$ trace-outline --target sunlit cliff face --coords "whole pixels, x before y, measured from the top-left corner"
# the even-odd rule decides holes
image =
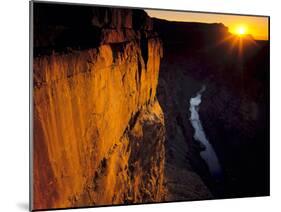
[[[139,26],[133,29],[133,11],[109,9],[106,13],[93,13],[104,18],[98,20],[118,20],[118,23],[111,23],[115,27],[102,32],[101,38],[102,42],[98,47],[81,50],[76,50],[60,53],[42,54],[34,57],[34,85],[33,89],[34,101],[34,170],[33,174],[34,188],[33,209],[58,208],[114,204],[155,202],[164,200],[163,176],[164,146],[165,131],[162,110],[155,96],[162,48],[160,40],[153,33],[149,27],[148,18],[144,12],[137,15],[143,18],[143,22],[138,22]],[[125,33],[122,27],[126,26]],[[97,25],[102,23],[93,22]]]

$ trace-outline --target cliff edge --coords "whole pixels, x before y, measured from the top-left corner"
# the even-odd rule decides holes
[[[33,209],[59,208],[114,204],[156,202],[163,201],[165,193],[164,182],[164,152],[165,130],[163,113],[156,97],[160,60],[162,53],[161,41],[153,30],[151,21],[145,12],[138,10],[100,8],[82,7],[78,10],[69,5],[48,5],[37,3],[34,9],[35,21],[34,33],[33,94],[34,121],[33,154],[34,163],[33,182]],[[45,15],[52,14],[52,18]]]

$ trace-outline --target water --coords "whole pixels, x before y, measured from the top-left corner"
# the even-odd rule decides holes
[[[202,100],[201,101],[202,94],[206,89],[205,85],[203,85],[201,89],[197,92],[195,97],[190,98],[190,108],[189,106],[190,114],[190,121],[194,129],[194,139],[199,142],[205,146],[204,150],[199,153],[202,158],[206,163],[213,178],[220,178],[222,172],[221,171],[221,167],[219,163],[218,159],[213,147],[212,146],[209,142],[207,138],[201,123],[199,115],[199,106]]]

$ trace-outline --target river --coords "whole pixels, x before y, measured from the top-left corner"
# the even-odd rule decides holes
[[[219,163],[218,158],[212,146],[209,142],[202,126],[199,115],[199,106],[202,100],[201,98],[203,93],[206,89],[206,85],[203,85],[201,89],[197,92],[195,97],[190,98],[190,108],[189,106],[190,114],[190,122],[194,129],[194,134],[193,138],[197,141],[204,145],[204,150],[200,152],[200,154],[201,158],[205,161],[213,178],[217,179],[221,177],[221,173],[222,173],[220,164]]]

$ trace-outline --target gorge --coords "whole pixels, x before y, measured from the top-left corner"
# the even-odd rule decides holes
[[[244,58],[242,62],[237,55],[237,47],[229,54],[230,43],[217,44],[230,33],[225,25],[168,21],[149,17],[145,10],[41,3],[34,4],[33,78],[33,135],[32,208],[38,210],[52,208],[60,208],[164,202],[269,195],[269,93],[268,67],[269,61],[269,44],[265,41],[257,42],[258,45],[245,44]],[[200,104],[200,119],[197,109]],[[204,91],[204,101],[200,98]]]

